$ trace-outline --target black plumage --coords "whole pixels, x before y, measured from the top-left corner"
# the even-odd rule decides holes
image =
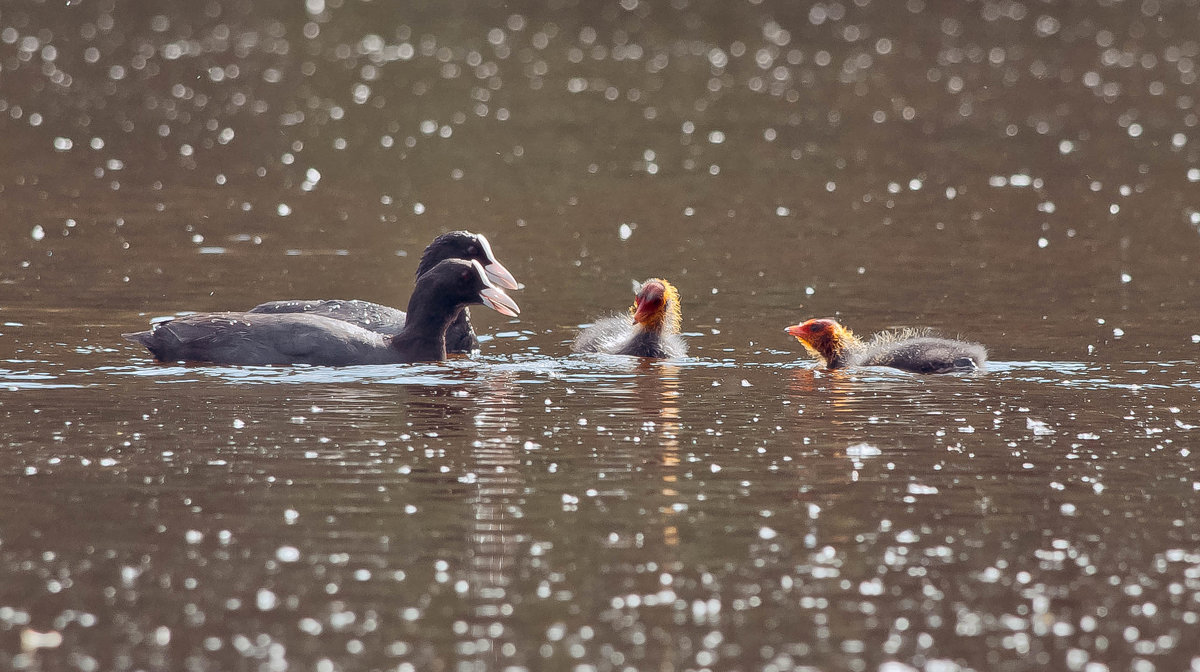
[[[404,328],[406,312],[385,305],[356,299],[350,300],[330,300],[281,300],[259,304],[247,312],[263,314],[311,314],[342,321],[385,335],[396,335]],[[518,285],[511,273],[495,258],[488,241],[483,235],[465,231],[452,231],[439,236],[425,248],[416,271],[417,278],[446,259],[474,260],[482,264],[491,281],[502,288],[517,289]],[[471,323],[468,309],[464,309],[446,331],[447,351],[453,353],[469,353],[479,348],[478,340]]]
[[[407,318],[402,329],[393,336],[373,331],[349,322],[311,313],[273,313],[229,312],[196,314],[161,322],[148,331],[124,334],[126,339],[142,344],[160,361],[188,361],[246,365],[276,365],[299,364],[342,366],[444,360],[447,353],[445,337],[447,329],[467,305],[482,303],[504,314],[515,316],[519,311],[515,302],[489,280],[479,262],[447,259],[419,277],[409,302]]]

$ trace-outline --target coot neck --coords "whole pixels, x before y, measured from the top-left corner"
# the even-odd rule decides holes
[[[856,358],[861,351],[862,342],[851,334],[840,334],[828,344],[827,352],[822,353],[826,360],[828,369],[836,369],[856,365]]]
[[[392,347],[414,360],[440,361],[446,359],[446,346],[445,335],[447,327],[456,319],[463,309],[464,304],[454,304],[435,296],[431,300],[414,292],[408,305],[404,328],[392,340]]]
[[[827,365],[827,369],[836,369],[845,367],[849,365],[848,348],[838,343],[831,352],[826,355]]]

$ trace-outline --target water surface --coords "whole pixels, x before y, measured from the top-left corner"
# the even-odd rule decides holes
[[[0,662],[13,669],[146,670],[570,669],[1175,670],[1199,667],[1200,557],[1197,466],[1200,218],[1196,2],[932,3],[921,2],[569,3],[116,3],[109,0],[0,8],[0,568]],[[404,306],[420,251],[438,233],[458,227],[487,233],[499,258],[524,284],[519,321],[475,308],[482,353],[439,364],[341,369],[159,365],[119,335],[181,311],[238,309],[279,298],[360,298]],[[925,377],[879,369],[821,372],[782,328],[813,316],[835,316],[860,332],[923,325],[986,343],[994,360],[986,374]],[[568,354],[577,327],[630,305],[630,279],[666,276],[681,289],[690,358],[668,363]]]

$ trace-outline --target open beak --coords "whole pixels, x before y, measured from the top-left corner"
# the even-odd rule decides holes
[[[484,266],[484,270],[490,281],[504,288],[516,290],[519,286],[515,278],[496,258],[491,249],[489,241],[481,233],[477,237],[482,247],[486,262]]]
[[[499,286],[508,289],[519,289],[519,286],[514,276],[499,262],[492,258],[485,267],[484,265],[484,271],[490,281]]]
[[[480,291],[480,297],[484,305],[502,314],[514,317],[518,316],[520,310],[517,304],[501,289],[497,287],[486,287]]]
[[[654,311],[650,301],[643,301],[638,303],[637,308],[632,318],[635,323],[642,323],[648,320],[653,315]]]

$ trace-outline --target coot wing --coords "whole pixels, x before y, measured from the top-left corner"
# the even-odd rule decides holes
[[[405,321],[405,312],[388,306],[361,300],[289,300],[267,302],[254,307],[248,312],[269,314],[292,313],[303,313],[335,319],[386,335],[394,335],[402,331]]]
[[[342,321],[301,313],[263,314],[239,313],[209,313],[182,317],[157,325],[150,331],[125,335],[129,339],[143,344],[161,361],[197,361],[245,365],[311,364],[336,366],[387,362],[391,353],[385,336]]]

